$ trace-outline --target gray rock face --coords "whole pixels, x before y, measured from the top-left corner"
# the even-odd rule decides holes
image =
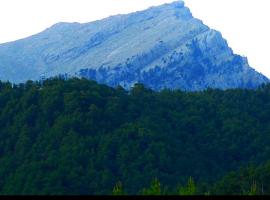
[[[126,15],[118,15],[94,22],[82,24],[76,23],[59,23],[40,33],[31,37],[13,42],[0,45],[0,80],[7,80],[17,83],[29,80],[37,80],[58,75],[78,76],[96,80],[101,83],[105,83],[111,86],[120,85],[128,89],[138,82],[157,90],[165,88],[191,90],[201,90],[209,87],[225,89],[230,88],[253,88],[263,83],[268,82],[267,78],[250,67],[246,58],[234,54],[219,32],[211,29],[199,20],[194,18],[189,10],[181,0],[173,3],[147,9],[147,10]]]

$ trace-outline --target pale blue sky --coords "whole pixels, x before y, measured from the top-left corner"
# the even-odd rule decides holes
[[[35,34],[56,23],[61,21],[70,22],[87,22],[103,18],[112,15],[122,13],[127,13],[144,9],[148,7],[174,1],[175,0],[4,0],[0,2],[0,43],[11,41]],[[227,39],[229,44],[235,52],[241,55],[247,56],[252,67],[270,77],[270,59],[268,58],[270,42],[270,27],[269,23],[270,15],[270,0],[185,0],[186,4],[191,10],[194,16],[203,20],[205,24],[222,32],[223,36]]]

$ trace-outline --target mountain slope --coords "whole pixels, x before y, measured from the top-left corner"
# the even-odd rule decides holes
[[[126,88],[130,88],[135,82],[140,82],[154,89],[170,88],[174,89],[199,90],[209,87],[220,88],[253,88],[269,80],[248,66],[247,59],[234,54],[220,33],[211,29],[199,20],[194,18],[189,10],[181,0],[173,3],[151,8],[147,10],[126,15],[119,15],[86,24],[72,23],[59,23],[41,33],[25,39],[0,45],[0,79],[16,82],[22,82],[29,79],[36,80],[61,74],[66,74],[70,76],[80,76],[95,80],[112,86],[121,85]]]

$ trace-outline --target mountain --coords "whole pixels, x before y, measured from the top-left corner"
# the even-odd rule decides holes
[[[0,79],[18,83],[28,80],[37,80],[59,75],[84,77],[96,80],[100,83],[105,83],[111,86],[120,85],[128,89],[138,82],[142,83],[151,88],[157,90],[164,88],[190,90],[201,90],[209,87],[225,89],[230,88],[254,88],[263,83],[268,82],[267,78],[250,67],[246,58],[234,54],[221,33],[208,27],[199,20],[193,17],[190,11],[185,5],[183,1],[177,1],[172,3],[150,8],[146,10],[125,15],[118,15],[94,22],[82,24],[78,23],[59,23],[36,35],[20,40],[0,45]]]

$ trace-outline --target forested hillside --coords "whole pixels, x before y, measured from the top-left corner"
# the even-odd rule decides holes
[[[192,186],[194,181],[196,188],[192,193],[201,194],[245,194],[249,193],[270,194],[269,174],[270,146],[270,85],[264,85],[256,90],[239,89],[222,91],[209,89],[203,92],[188,92],[164,90],[160,92],[155,92],[139,84],[135,85],[129,92],[120,87],[115,89],[84,79],[76,79],[64,80],[58,78],[39,82],[28,82],[24,84],[14,85],[0,82],[0,194],[109,194],[116,193],[123,188],[126,194],[151,194],[149,187],[153,180],[154,185],[159,186],[159,181],[164,187],[164,194],[174,194],[185,193],[185,188],[180,189],[188,182]],[[238,170],[244,171],[239,176]]]

